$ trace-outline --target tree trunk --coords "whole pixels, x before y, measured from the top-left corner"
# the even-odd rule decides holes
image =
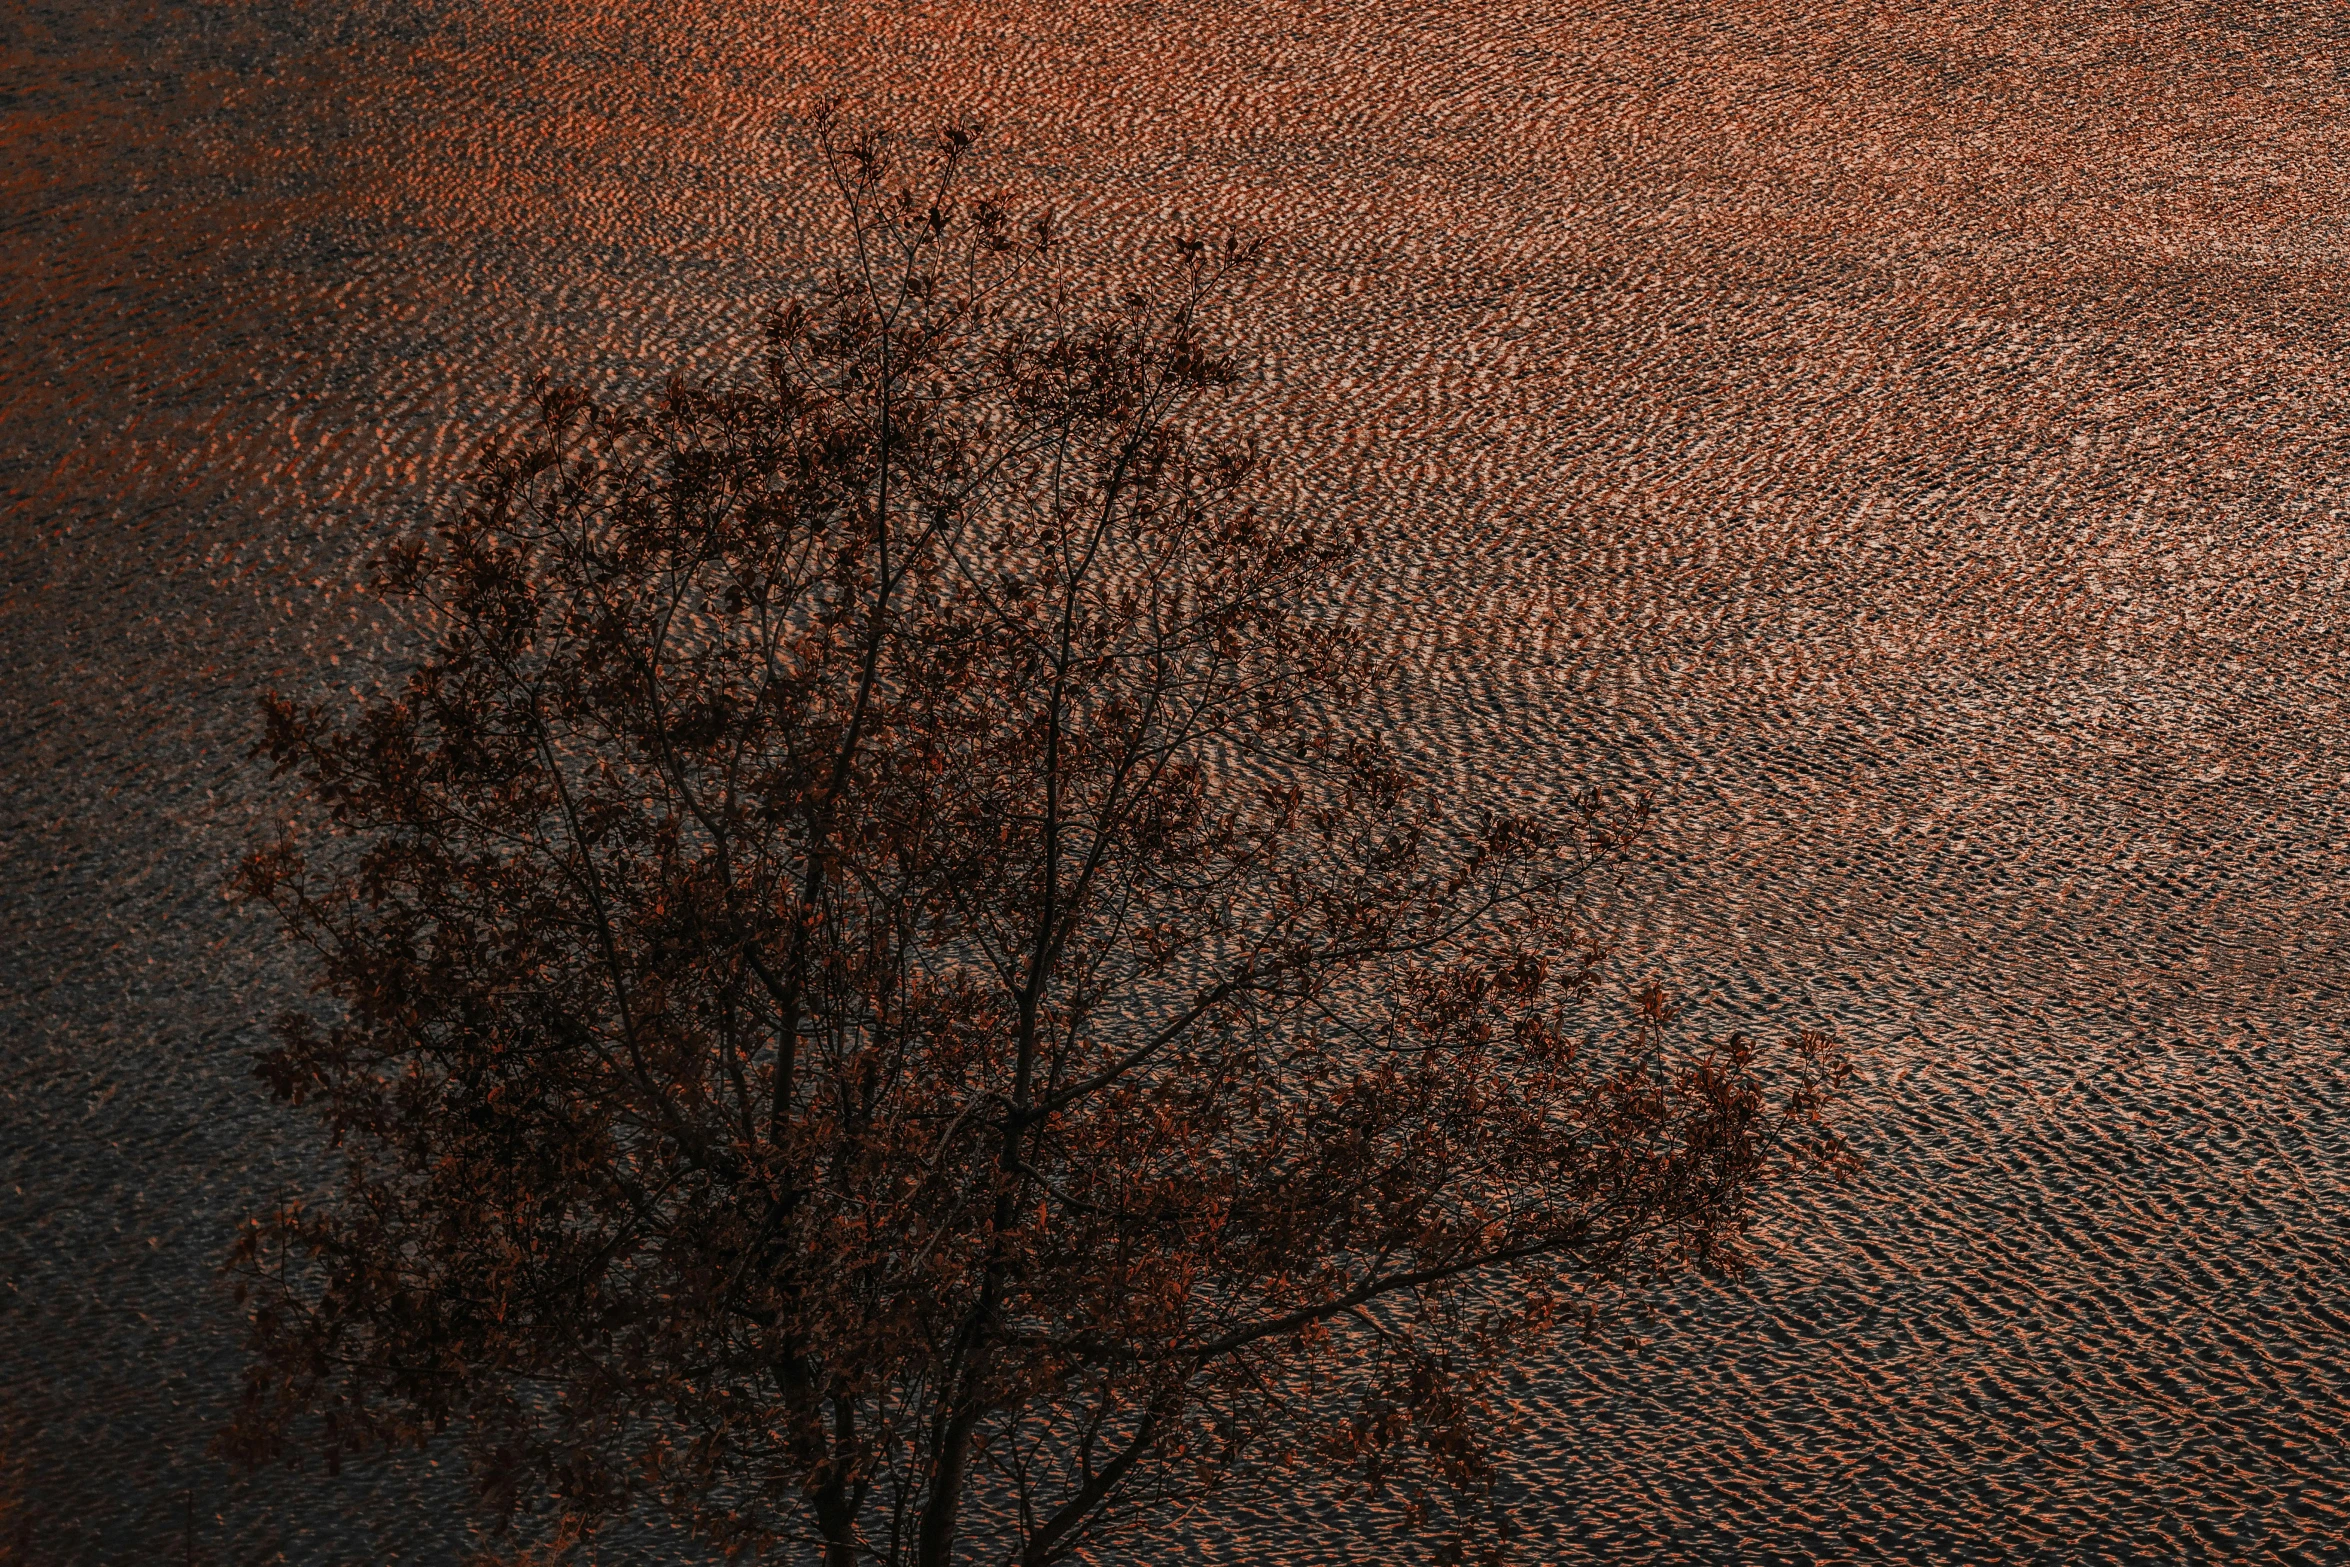
[[[855,1536],[855,1511],[845,1493],[846,1488],[837,1481],[814,1496],[813,1508],[824,1543],[823,1567],[859,1567]]]
[[[978,1417],[976,1408],[954,1413],[942,1434],[931,1489],[921,1517],[917,1544],[916,1567],[949,1567],[952,1558],[956,1525],[967,1474],[970,1448]]]

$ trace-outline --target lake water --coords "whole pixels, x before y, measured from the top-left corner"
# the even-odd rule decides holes
[[[1698,995],[1701,1027],[1833,1026],[1860,1054],[1861,1183],[1773,1211],[1753,1275],[1657,1295],[1636,1351],[1570,1352],[1526,1370],[1510,1495],[1534,1561],[2343,1559],[2350,1486],[2350,1067],[2346,693],[2350,26],[2334,3],[2146,6],[1408,3],[916,4],[114,4],[21,9],[0,25],[0,478],[0,723],[9,767],[0,872],[0,1425],[0,1541],[31,1562],[453,1560],[467,1538],[455,1484],[432,1460],[234,1483],[201,1450],[238,1386],[236,1318],[210,1277],[235,1221],[314,1159],[309,1128],[263,1103],[242,1063],[297,977],[216,890],[268,796],[244,755],[260,688],[320,689],[369,667],[382,638],[349,584],[369,542],[426,511],[536,369],[622,386],[680,364],[712,369],[823,232],[825,203],[787,135],[790,109],[835,91],[912,123],[972,107],[1000,126],[998,171],[1061,199],[1105,266],[1180,225],[1268,234],[1245,411],[1310,504],[1364,507],[1377,524],[1382,621],[1410,666],[1395,723],[1464,785],[1497,766],[1658,791],[1659,829],[1623,899],[1621,975]],[[1366,1562],[1393,1550],[1380,1508],[1311,1498],[1170,1528],[1135,1561]]]

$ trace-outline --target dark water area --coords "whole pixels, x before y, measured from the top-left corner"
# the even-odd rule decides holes
[[[1001,171],[1062,198],[1108,262],[1178,223],[1270,235],[1245,413],[1309,504],[1361,507],[1379,536],[1380,621],[1411,667],[1394,726],[1466,789],[1500,767],[1657,791],[1659,830],[1621,905],[1621,974],[1697,997],[1697,1027],[1831,1026],[1859,1053],[1860,1183],[1773,1210],[1752,1275],[1658,1292],[1631,1349],[1569,1347],[1523,1375],[1509,1496],[1533,1562],[2350,1560],[2350,931],[2344,631],[2348,621],[2350,20],[2335,4],[2047,6],[1301,4],[726,6],[126,4],[16,9],[0,20],[0,746],[0,1561],[454,1562],[470,1545],[460,1486],[432,1454],[350,1472],[233,1479],[203,1451],[239,1386],[238,1318],[212,1277],[238,1216],[316,1173],[310,1128],[265,1103],[245,1060],[300,975],[217,890],[270,798],[246,754],[261,689],[325,692],[380,665],[388,635],[352,588],[371,544],[435,506],[539,369],[609,387],[716,366],[825,231],[825,203],[786,134],[789,109],[833,90],[907,119],[975,106],[1001,125]],[[1352,1562],[1397,1552],[1382,1506],[1311,1496],[1171,1526],[1132,1560]],[[630,1559],[691,1559],[649,1538]]]

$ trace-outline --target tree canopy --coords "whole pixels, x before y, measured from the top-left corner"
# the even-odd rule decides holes
[[[556,1553],[633,1507],[665,1509],[717,1547],[827,1562],[1061,1561],[1163,1506],[1271,1465],[1318,1463],[1414,1494],[1487,1481],[1490,1372],[1515,1341],[1568,1325],[1589,1282],[1737,1263],[1759,1191],[1779,1173],[1840,1171],[1849,1157],[1823,1116],[1844,1069],[1826,1038],[1675,1042],[1661,994],[1613,1033],[1583,1023],[1604,952],[1583,893],[1638,832],[1641,813],[1549,778],[1484,799],[1449,798],[1368,715],[1386,667],[1342,589],[1368,558],[1360,524],[1271,506],[1260,454],[1201,434],[1198,414],[1242,375],[1206,323],[1255,259],[1249,245],[1179,240],[1162,270],[1098,306],[1053,283],[1054,223],[965,195],[972,131],[910,144],[824,122],[817,133],[851,219],[837,268],[776,311],[736,383],[670,383],[633,409],[545,387],[528,434],[487,454],[462,510],[387,552],[381,587],[415,619],[426,652],[376,694],[320,707],[270,699],[265,750],[297,785],[285,835],[248,859],[237,884],[313,950],[325,1007],[286,1018],[262,1069],[278,1094],[317,1109],[345,1157],[338,1191],[250,1221],[233,1266],[252,1303],[256,1353],[233,1453],[346,1455],[457,1430],[490,1506]]]

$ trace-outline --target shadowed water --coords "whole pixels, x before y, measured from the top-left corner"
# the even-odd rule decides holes
[[[1750,1277],[1658,1293],[1633,1350],[1572,1347],[1524,1372],[1508,1497],[1533,1561],[2339,1559],[2350,1527],[2346,827],[2345,220],[2350,210],[2350,25],[2335,4],[2072,6],[1297,4],[902,5],[158,5],[130,0],[0,20],[0,479],[0,722],[9,768],[0,850],[0,1519],[0,1553],[29,1562],[453,1560],[467,1541],[456,1487],[428,1456],[348,1474],[232,1482],[201,1450],[236,1395],[236,1316],[210,1279],[237,1216],[313,1167],[309,1127],[264,1103],[243,1062],[297,977],[216,890],[267,796],[244,755],[259,689],[317,690],[373,667],[383,636],[348,588],[379,531],[422,515],[538,368],[623,387],[682,362],[714,367],[820,233],[825,203],[785,136],[787,107],[833,90],[910,119],[975,107],[1002,126],[1000,171],[1054,191],[1111,248],[1205,226],[1269,234],[1245,416],[1309,504],[1361,507],[1377,527],[1379,622],[1410,663],[1395,726],[1465,787],[1499,767],[1656,791],[1654,852],[1623,898],[1621,975],[1699,996],[1698,1027],[1832,1026],[1860,1051],[1858,1186],[1774,1212]],[[1363,1561],[1391,1551],[1382,1505],[1311,1497],[1172,1527],[1134,1560]]]

